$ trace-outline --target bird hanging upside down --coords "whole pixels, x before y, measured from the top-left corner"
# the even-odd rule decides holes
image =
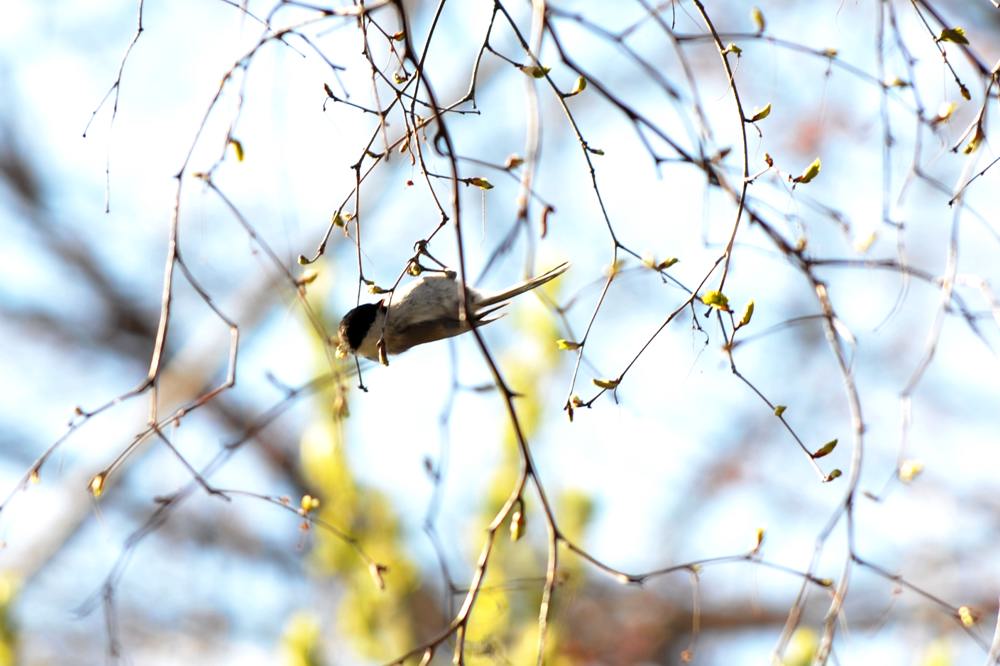
[[[471,329],[470,321],[477,326],[492,322],[503,315],[493,316],[514,297],[536,288],[560,275],[570,267],[567,261],[542,274],[497,293],[485,294],[467,286],[469,309],[467,320],[460,317],[461,286],[454,273],[425,275],[396,290],[391,299],[386,298],[374,303],[362,304],[348,312],[339,323],[338,355],[354,354],[385,363],[387,355],[401,353],[417,345],[458,335]],[[384,345],[384,355],[380,355],[378,345],[381,338]]]

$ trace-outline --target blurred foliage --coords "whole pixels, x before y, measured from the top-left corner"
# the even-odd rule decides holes
[[[813,629],[809,627],[800,627],[793,634],[784,657],[782,666],[810,666],[819,648],[819,634]]]
[[[17,662],[17,631],[12,614],[12,607],[16,599],[18,583],[8,575],[0,575],[0,666],[14,666]]]
[[[315,615],[304,612],[295,613],[288,621],[282,639],[283,661],[284,666],[324,666],[325,662],[321,656],[320,641],[321,625],[319,620]]]

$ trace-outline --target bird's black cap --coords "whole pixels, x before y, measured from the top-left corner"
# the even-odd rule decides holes
[[[349,311],[342,319],[339,326],[339,333],[341,340],[346,340],[351,350],[356,352],[376,319],[377,310],[383,305],[379,302],[363,304]]]

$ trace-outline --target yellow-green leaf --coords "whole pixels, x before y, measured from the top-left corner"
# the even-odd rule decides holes
[[[731,53],[735,55],[739,58],[742,53],[742,49],[733,42],[729,42],[721,54],[725,55]]]
[[[755,110],[753,114],[750,119],[750,122],[756,122],[767,118],[770,114],[772,107],[771,103],[768,104]]]
[[[957,103],[953,102],[944,102],[939,108],[937,115],[930,122],[935,125],[948,121],[957,108]]]
[[[756,28],[758,32],[763,32],[766,26],[766,22],[764,16],[762,12],[758,7],[754,6],[751,11],[751,17]]]
[[[976,616],[970,607],[964,605],[959,607],[957,614],[962,624],[967,628],[974,626],[976,622]]]
[[[88,487],[93,497],[98,498],[103,494],[105,488],[106,474],[103,472],[94,476],[89,482]]]
[[[776,417],[781,417],[788,407],[785,405],[776,405],[774,409],[774,413]]]
[[[897,475],[901,482],[906,483],[910,483],[923,472],[924,466],[922,462],[915,460],[906,460],[901,463],[897,472]]]
[[[611,390],[615,389],[619,384],[621,380],[614,380],[596,379],[596,378],[592,380],[595,385],[599,387],[604,389]]]
[[[842,476],[842,471],[839,469],[834,469],[824,478],[824,482],[830,482]]]
[[[538,65],[532,65],[528,66],[522,65],[518,65],[519,69],[526,74],[537,79],[544,78],[551,70],[551,68]]]
[[[515,510],[510,519],[510,539],[515,542],[521,539],[524,533],[526,525],[526,521],[524,513],[522,510]]]
[[[793,179],[793,183],[801,183],[803,184],[811,182],[821,171],[821,160],[817,157],[802,174]]]
[[[838,439],[833,439],[825,444],[813,453],[811,455],[813,459],[818,459],[826,456],[833,452],[838,443]]]
[[[577,79],[572,89],[567,96],[573,96],[577,95],[587,88],[587,79],[581,75]]]
[[[466,180],[467,184],[473,185],[482,189],[485,190],[493,189],[494,186],[486,179],[481,177],[471,177]]]
[[[957,27],[951,28],[946,28],[942,30],[938,38],[938,41],[952,42],[958,44],[968,45],[970,43],[966,36],[965,30],[961,27]]]
[[[581,343],[564,339],[558,339],[556,342],[557,348],[560,350],[577,350],[582,346]]]
[[[743,313],[739,322],[739,326],[745,326],[749,324],[753,315],[755,306],[755,302],[751,299],[747,304],[744,309]]]
[[[244,149],[241,142],[237,138],[229,137],[229,143],[233,148],[237,161],[242,162],[245,156]]]
[[[977,125],[976,130],[973,137],[965,147],[963,150],[963,154],[971,154],[977,150],[985,136],[981,125]]]
[[[679,259],[674,257],[669,257],[660,262],[656,266],[657,270],[664,270],[669,268],[678,263]]]
[[[717,309],[728,311],[728,299],[721,291],[715,290],[710,290],[703,295],[701,299],[704,304]]]

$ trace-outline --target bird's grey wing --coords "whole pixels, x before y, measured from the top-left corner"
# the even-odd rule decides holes
[[[436,319],[411,322],[404,327],[395,327],[396,333],[388,342],[388,353],[396,354],[404,352],[414,346],[457,335],[469,329],[455,318],[438,318]]]
[[[396,328],[398,334],[388,341],[389,348],[388,353],[398,354],[417,345],[455,336],[470,330],[468,323],[453,316],[449,316],[412,322],[404,327]],[[503,313],[492,317],[507,304],[505,303],[485,309],[477,311],[473,317],[477,325],[485,325],[501,317]]]

